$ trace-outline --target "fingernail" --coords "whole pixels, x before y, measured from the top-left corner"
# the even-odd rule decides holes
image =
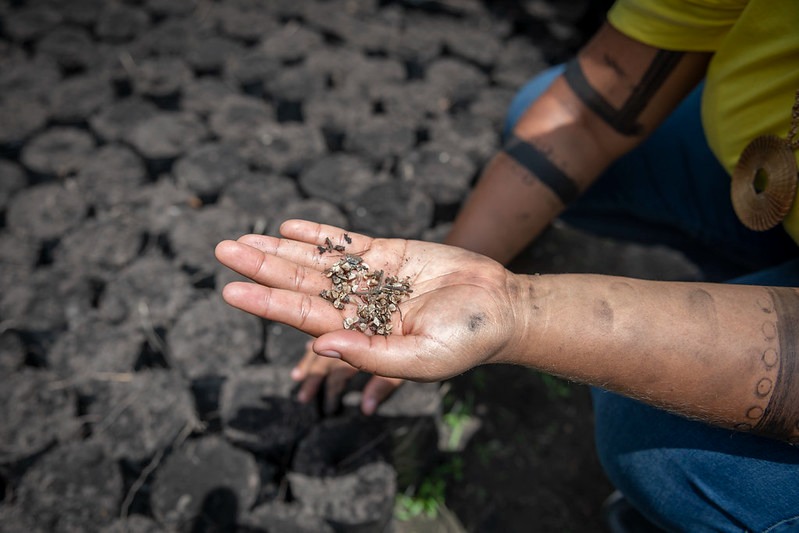
[[[319,352],[316,352],[320,355],[327,357],[336,358],[340,359],[341,358],[341,354],[339,352],[331,350],[323,350]]]
[[[377,407],[377,402],[375,398],[371,397],[367,397],[363,399],[363,405],[362,409],[365,414],[370,415],[374,413]]]
[[[296,381],[301,379],[302,375],[301,369],[297,368],[293,368],[291,371],[290,375],[292,379]]]

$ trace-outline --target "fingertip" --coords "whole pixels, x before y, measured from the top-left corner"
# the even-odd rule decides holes
[[[369,416],[373,415],[377,409],[378,403],[377,399],[371,396],[364,395],[362,400],[361,409],[363,414]]]
[[[301,366],[296,366],[298,367],[294,367],[291,371],[290,374],[291,379],[295,381],[301,381],[303,380],[305,376],[305,372],[299,367]]]

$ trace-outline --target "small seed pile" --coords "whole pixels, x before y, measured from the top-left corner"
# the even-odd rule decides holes
[[[358,255],[345,253],[341,259],[324,271],[325,276],[331,279],[332,288],[320,291],[320,297],[330,302],[336,309],[343,310],[345,305],[358,298],[356,315],[343,319],[343,327],[348,330],[356,330],[385,336],[390,335],[392,330],[391,317],[393,313],[398,311],[401,300],[412,292],[408,278],[401,280],[393,276],[385,276],[383,270],[370,271],[369,265]],[[344,246],[334,246],[328,237],[325,247],[319,246],[320,254],[327,252],[344,252]],[[345,240],[349,241],[345,233]]]

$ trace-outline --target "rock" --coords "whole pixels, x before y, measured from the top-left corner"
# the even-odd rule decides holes
[[[95,64],[97,55],[91,36],[85,29],[72,26],[64,26],[53,29],[37,43],[37,52],[42,55],[51,59],[64,71],[69,72],[86,70]],[[72,10],[65,10],[67,15]]]
[[[313,198],[289,204],[275,215],[269,226],[268,235],[278,235],[280,225],[285,221],[291,219],[302,219],[335,226],[340,227],[347,227],[349,224],[347,216],[334,204],[325,200]]]
[[[134,130],[137,125],[158,114],[158,110],[155,105],[136,96],[132,96],[106,105],[88,120],[92,129],[103,141],[110,142],[122,140],[130,130]]]
[[[267,361],[271,366],[282,367],[286,368],[294,366],[299,363],[306,351],[306,343],[313,338],[313,337],[295,328],[279,323],[276,322],[268,324],[266,338],[266,349],[265,353]]]
[[[476,165],[467,157],[461,153],[447,149],[436,143],[430,143],[411,153],[400,162],[399,171],[402,179],[428,194],[437,205],[457,205],[466,197],[476,173]]]
[[[167,335],[167,340],[172,360],[182,374],[191,379],[197,379],[212,376],[225,376],[243,367],[263,350],[262,340],[263,330],[261,319],[227,305],[217,294],[210,297],[196,301],[183,312]]]
[[[285,177],[257,172],[251,172],[227,185],[224,190],[219,202],[223,206],[232,208],[247,216],[249,226],[265,229],[278,213],[286,206],[292,205],[301,199],[299,191],[295,181]]]
[[[77,397],[74,390],[50,372],[43,370],[24,369],[13,373],[3,373],[0,377],[0,411],[2,415],[3,423],[0,427],[0,462],[6,464],[32,456],[43,451],[55,442],[62,442],[77,438],[80,430],[80,422],[77,418]],[[45,484],[40,490],[47,489]]]
[[[169,455],[156,473],[150,501],[155,517],[162,526],[171,531],[208,531],[210,526],[219,531],[230,531],[240,516],[254,504],[260,485],[257,465],[252,455],[236,448],[214,435],[188,441],[180,448]]]
[[[271,57],[284,64],[296,62],[306,57],[312,52],[322,47],[324,42],[322,37],[319,33],[296,22],[288,22],[262,40],[258,47],[266,56]]]
[[[22,479],[18,492],[20,508],[33,518],[37,525],[51,531],[92,531],[109,524],[117,517],[119,503],[122,498],[122,477],[116,462],[106,455],[97,443],[87,442],[73,442],[56,447],[31,467]]]
[[[108,457],[116,459],[124,459],[135,462],[145,461],[157,452],[170,446],[185,429],[197,427],[199,423],[193,405],[193,401],[185,381],[173,371],[156,369],[127,375],[127,379],[103,379],[99,376],[89,380],[85,387],[89,397],[87,411],[91,418],[97,422],[92,426],[93,440],[100,443]]]
[[[200,197],[216,197],[227,183],[234,182],[246,174],[248,170],[246,162],[231,145],[211,142],[192,147],[182,158],[176,161],[173,171],[177,182]]]
[[[56,239],[80,223],[85,217],[87,213],[87,206],[77,188],[71,182],[66,185],[59,183],[45,183],[22,190],[13,197],[7,211],[7,225],[12,232],[42,241]]]
[[[226,62],[245,53],[245,48],[235,41],[221,36],[211,36],[197,41],[187,50],[185,59],[195,72],[199,74],[217,74],[221,72]]]
[[[270,502],[265,504],[257,506],[243,517],[239,522],[240,526],[244,526],[247,531],[267,531],[274,530],[283,533],[334,533],[334,529],[321,517],[315,515],[298,504],[286,504],[278,502]]]
[[[0,101],[0,146],[13,151],[21,147],[25,141],[44,127],[49,117],[48,109],[41,103],[24,98],[16,97]]]
[[[49,100],[51,119],[61,123],[76,124],[85,123],[98,110],[112,102],[114,96],[110,81],[106,76],[86,75],[67,78],[54,87]]]
[[[237,139],[238,150],[242,157],[248,161],[255,168],[274,172],[279,174],[296,175],[326,153],[326,147],[323,134],[318,128],[312,125],[293,123],[266,122],[255,127],[249,136]]]
[[[144,120],[135,125],[125,138],[146,160],[155,162],[178,158],[207,136],[206,128],[196,115],[185,112],[162,112]]]
[[[251,97],[236,95],[224,99],[220,104],[218,109],[212,113],[209,121],[212,132],[223,140],[247,139],[253,131],[261,126],[271,124],[275,122],[273,109],[264,101]]]
[[[124,269],[113,279],[108,284],[100,299],[99,310],[103,319],[116,323],[129,320],[134,324],[145,324],[149,327],[160,328],[169,325],[186,306],[193,293],[193,289],[187,275],[161,256],[151,254],[141,257]]]
[[[11,198],[26,185],[26,178],[24,170],[17,164],[8,160],[0,159],[0,211],[5,211]]]
[[[95,34],[102,40],[116,43],[129,41],[144,32],[149,23],[147,14],[141,9],[122,3],[107,3],[99,16],[94,28]]]
[[[431,198],[408,182],[391,181],[370,186],[354,198],[347,210],[352,230],[376,237],[418,238],[423,230],[432,225],[434,204]]]
[[[24,147],[21,154],[21,161],[30,171],[43,176],[60,178],[76,173],[87,163],[93,154],[96,143],[90,134],[80,129],[68,127],[52,127],[34,137]]]
[[[229,377],[223,385],[220,401],[220,409],[225,436],[234,443],[269,457],[285,461],[291,452],[295,444],[316,423],[317,415],[312,405],[300,403],[293,398],[292,390],[294,386],[293,382],[289,379],[285,368],[266,366],[244,368]]]
[[[369,160],[378,165],[411,150],[416,141],[416,135],[414,129],[400,122],[395,121],[388,117],[375,117],[356,127],[351,128],[346,134],[344,143],[345,149]]]
[[[193,73],[182,59],[171,57],[160,57],[146,60],[137,65],[132,82],[135,93],[150,99],[160,106],[170,109],[177,107],[177,101],[184,87],[188,85],[193,77]]]
[[[123,373],[132,373],[142,350],[144,336],[137,325],[129,324],[114,325],[103,322],[91,314],[81,322],[60,335],[47,354],[48,367],[60,377],[78,383],[94,379],[102,379],[105,374]]]
[[[221,240],[228,239],[236,239],[249,231],[245,217],[235,210],[222,206],[211,206],[196,210],[187,210],[176,218],[168,233],[169,244],[176,257],[176,262],[194,274],[196,278],[212,275],[223,266],[214,257],[214,249]]]
[[[31,6],[9,13],[8,20],[3,26],[4,32],[13,40],[18,42],[25,43],[38,39],[54,29],[61,23],[62,19],[61,15],[56,11],[44,6]]]
[[[366,160],[360,157],[344,153],[334,153],[317,160],[312,164],[300,175],[299,180],[300,187],[308,196],[325,200],[343,207],[353,202],[365,189],[378,183],[383,183],[387,181],[387,176],[375,172]]]
[[[315,515],[325,518],[336,530],[357,532],[362,531],[381,531],[391,519],[396,491],[396,477],[394,469],[384,460],[385,447],[388,441],[388,434],[382,435],[378,427],[340,419],[319,423],[300,444],[287,477],[296,500]]]
[[[100,147],[78,173],[75,180],[79,190],[84,196],[87,202],[96,208],[107,209],[126,203],[147,181],[148,177],[144,161],[128,147],[118,143],[109,143]]]

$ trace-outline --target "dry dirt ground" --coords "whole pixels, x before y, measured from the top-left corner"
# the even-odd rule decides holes
[[[599,505],[610,489],[592,452],[592,418],[587,390],[521,368],[480,368],[438,387],[405,387],[367,421],[351,408],[352,394],[336,414],[296,402],[288,371],[302,353],[305,336],[225,307],[218,290],[235,276],[218,266],[211,251],[218,241],[252,231],[273,234],[282,219],[304,217],[379,236],[441,239],[487,158],[497,149],[504,112],[516,89],[539,70],[568,58],[599,22],[608,2],[570,1],[383,0],[0,0],[0,531],[424,531],[599,531]],[[531,272],[595,271],[658,278],[691,278],[691,266],[667,250],[644,248],[597,239],[556,224],[516,267]],[[440,505],[437,519],[412,511],[411,521],[398,521],[397,503]]]

